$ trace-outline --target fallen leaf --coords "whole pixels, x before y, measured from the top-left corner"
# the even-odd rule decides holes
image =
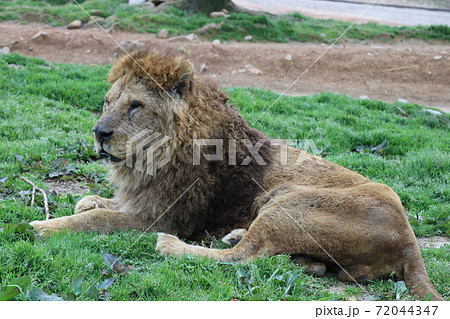
[[[49,295],[39,288],[34,288],[29,290],[28,290],[26,294],[26,299],[29,301],[64,301],[64,299],[60,297],[55,294]]]
[[[135,268],[131,265],[125,265],[122,263],[122,259],[118,256],[114,254],[110,254],[106,251],[103,256],[104,258],[105,263],[108,265],[108,269],[102,271],[103,274],[107,274],[111,268],[113,270],[117,273],[122,273],[127,272]]]

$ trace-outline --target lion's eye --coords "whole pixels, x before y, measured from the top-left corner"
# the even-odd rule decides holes
[[[179,87],[175,86],[170,90],[170,93],[176,97],[176,98],[180,98],[181,94]]]
[[[143,106],[144,105],[140,102],[135,100],[133,101],[132,101],[129,108],[127,114],[128,112],[128,116],[130,116],[131,112],[137,108],[139,108]]]

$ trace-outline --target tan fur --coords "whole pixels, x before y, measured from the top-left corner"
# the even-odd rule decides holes
[[[113,200],[88,195],[77,204],[75,215],[31,223],[40,232],[67,228],[105,232],[121,229],[135,229],[159,232],[156,250],[169,255],[194,254],[208,256],[220,261],[246,261],[262,255],[291,254],[317,275],[323,275],[326,269],[337,271],[340,280],[364,283],[375,278],[387,277],[393,273],[397,279],[404,279],[409,289],[421,299],[431,292],[434,300],[443,300],[430,282],[415,237],[398,196],[386,185],[375,183],[356,173],[337,165],[293,148],[288,148],[286,166],[282,157],[284,151],[247,124],[228,102],[227,96],[213,85],[200,81],[193,73],[193,67],[185,58],[173,54],[141,51],[121,58],[112,68],[109,78],[112,86],[106,97],[103,115],[95,126],[97,131],[113,132],[103,141],[95,137],[96,151],[109,153],[118,162],[111,162],[111,183],[117,188]],[[152,176],[125,165],[127,141],[144,129],[160,133],[171,138],[168,149],[172,159]],[[245,229],[231,234],[242,236],[238,244],[231,249],[219,250],[185,244],[170,233],[188,239],[198,239],[209,233],[222,237],[237,228]],[[224,160],[207,161],[203,156],[199,165],[193,165],[193,139],[222,139],[224,143]],[[242,143],[237,143],[236,165],[229,165],[230,152],[227,146],[233,139],[240,141],[244,139],[254,145],[260,140],[264,141],[259,151],[266,165],[258,165],[254,159],[247,165],[240,165],[250,155]],[[214,153],[214,148],[201,149],[206,154]],[[138,100],[140,107],[129,108]],[[158,159],[164,158],[161,152],[154,155]]]

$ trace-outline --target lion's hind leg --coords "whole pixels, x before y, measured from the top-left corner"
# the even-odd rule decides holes
[[[304,267],[306,271],[318,277],[322,277],[325,275],[326,271],[326,265],[323,263],[315,261],[313,259],[306,257],[298,255],[293,255],[292,258],[294,262],[299,264]]]
[[[361,265],[363,264],[342,268],[338,273],[338,280],[345,282],[355,282],[361,284],[368,284],[372,280],[379,276],[374,275],[371,267],[367,265]]]

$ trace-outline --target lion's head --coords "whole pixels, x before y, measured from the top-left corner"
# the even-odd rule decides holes
[[[183,118],[189,115],[187,111],[191,96],[191,84],[193,77],[193,65],[183,57],[167,53],[163,54],[149,51],[138,51],[120,58],[111,69],[108,80],[111,84],[111,88],[104,98],[103,114],[94,127],[94,138],[96,151],[103,157],[107,157],[114,162],[120,162],[126,159],[127,153],[127,142],[141,132],[156,132],[162,135],[174,137],[179,133],[177,123],[181,122],[186,123],[191,122]]]

